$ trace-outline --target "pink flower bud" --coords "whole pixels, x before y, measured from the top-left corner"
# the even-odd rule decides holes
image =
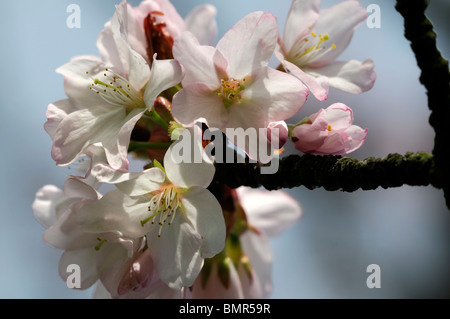
[[[342,155],[347,154],[359,148],[365,141],[367,134],[367,129],[363,129],[357,126],[353,125],[353,118],[352,109],[341,103],[334,103],[326,109],[322,109],[309,117],[309,121],[305,124],[297,126],[293,129],[291,139],[297,149],[305,153],[320,155]]]

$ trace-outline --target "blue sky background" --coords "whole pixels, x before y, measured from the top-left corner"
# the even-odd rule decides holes
[[[36,191],[46,183],[61,187],[69,170],[55,165],[50,156],[51,141],[43,129],[47,105],[64,97],[62,77],[54,70],[75,55],[90,54],[98,55],[95,43],[98,34],[113,14],[115,1],[18,0],[2,2],[0,37],[2,45],[0,52],[0,103],[2,124],[0,128],[1,155],[0,204],[0,298],[89,298],[92,290],[78,291],[68,289],[58,275],[57,266],[61,252],[42,242],[43,227],[34,219],[31,208]],[[320,190],[311,191],[301,187],[287,191],[299,200],[304,210],[304,218],[280,236],[271,240],[275,258],[273,268],[274,298],[450,298],[450,248],[450,213],[445,206],[442,191],[429,187],[404,187],[394,189],[345,193]],[[364,24],[358,28],[349,47],[341,56],[341,60],[373,58],[378,79],[373,89],[365,94],[354,96],[331,89],[328,101],[319,103],[311,95],[307,103],[291,123],[335,102],[343,102],[354,110],[355,124],[370,129],[365,145],[350,156],[362,159],[370,156],[381,157],[393,152],[432,151],[434,134],[429,124],[426,94],[418,79],[420,73],[408,43],[403,36],[402,18],[394,9],[394,1],[363,0],[363,7],[375,2],[381,9],[381,29],[370,29]],[[215,0],[210,2],[218,8],[219,37],[223,35],[231,26],[246,14],[258,10],[269,11],[276,15],[282,30],[290,4],[290,0],[270,1]],[[445,58],[449,57],[449,31],[447,17],[450,8],[449,1],[432,1],[428,13],[438,33],[438,44]],[[66,28],[66,8],[72,2],[81,6],[81,29]],[[368,289],[366,285],[366,266],[377,263],[381,268],[381,289]],[[181,15],[185,16],[194,6],[208,1],[173,0]],[[338,1],[323,1],[322,7],[328,7]],[[130,1],[134,6],[140,1]]]

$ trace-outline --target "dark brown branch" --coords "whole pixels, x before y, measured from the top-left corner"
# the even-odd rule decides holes
[[[235,188],[241,186],[257,187],[262,186],[269,190],[302,186],[311,189],[322,187],[331,191],[340,190],[351,192],[358,189],[371,190],[381,187],[385,188],[398,187],[403,185],[420,186],[432,185],[440,188],[440,181],[434,172],[434,163],[433,156],[427,153],[420,152],[418,153],[408,153],[404,155],[391,154],[384,158],[371,158],[361,161],[352,158],[336,156],[290,155],[280,160],[279,170],[274,174],[261,174],[259,164],[246,163],[242,164],[216,164],[216,169],[215,181]]]
[[[429,121],[435,132],[435,142],[433,153],[435,160],[436,172],[442,179],[442,186],[446,200],[447,205],[450,209],[450,165],[449,161],[450,131],[448,125],[450,122],[450,78],[448,66],[448,62],[441,55],[436,45],[436,34],[433,30],[432,24],[425,15],[425,11],[428,5],[428,1],[424,0],[397,0],[396,10],[404,17],[405,36],[411,43],[411,47],[416,57],[417,63],[421,70],[420,80],[427,90],[429,109],[432,111],[430,116]]]

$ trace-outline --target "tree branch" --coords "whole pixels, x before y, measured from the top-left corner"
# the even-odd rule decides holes
[[[303,186],[309,189],[313,189],[321,187],[330,191],[340,190],[351,192],[358,189],[373,190],[380,186],[384,188],[397,187],[404,185],[419,186],[432,185],[439,188],[441,183],[438,177],[434,172],[434,160],[432,155],[422,152],[417,153],[408,153],[404,155],[390,154],[384,158],[370,158],[360,161],[352,158],[329,155],[325,156],[305,155],[290,155],[280,160],[279,170],[274,174],[260,174],[261,165],[256,163],[234,164],[226,163],[222,164],[216,163],[216,174],[214,180],[234,188],[241,186],[257,187],[262,186],[270,190]]]
[[[407,0],[397,0],[396,10],[404,17],[405,36],[411,43],[411,47],[416,57],[417,63],[421,70],[420,80],[427,90],[429,109],[432,111],[429,120],[430,124],[435,130],[435,142],[433,153],[435,159],[436,173],[442,177],[444,195],[446,199],[447,207],[450,207],[450,167],[448,159],[450,154],[449,146],[450,136],[450,130],[447,128],[450,121],[450,76],[448,66],[448,62],[441,55],[436,45],[436,34],[433,30],[432,24],[425,15],[425,11],[428,5],[428,1],[424,0],[409,1]]]

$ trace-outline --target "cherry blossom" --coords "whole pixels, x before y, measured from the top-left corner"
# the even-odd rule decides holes
[[[102,232],[118,232],[130,238],[146,237],[148,248],[156,273],[160,279],[172,289],[180,289],[185,286],[191,286],[203,265],[203,259],[212,257],[223,249],[225,240],[225,225],[220,206],[216,199],[206,188],[212,180],[215,170],[213,164],[205,154],[201,163],[178,163],[172,152],[175,143],[165,153],[164,167],[158,165],[138,173],[123,173],[112,170],[105,165],[97,167],[96,177],[116,184],[117,190],[108,191],[100,200],[83,206],[79,212],[79,221],[83,224],[86,231],[95,233]]]
[[[291,138],[296,148],[302,152],[321,155],[327,154],[332,155],[343,155],[352,152],[360,147],[364,142],[366,138],[368,130],[352,124],[353,122],[353,113],[351,109],[342,103],[334,103],[326,109],[322,109],[301,122],[301,124],[296,126],[292,129]]]
[[[137,122],[146,111],[150,111],[156,98],[160,92],[175,85],[181,81],[182,73],[179,64],[173,60],[154,60],[151,70],[142,56],[132,50],[127,40],[127,31],[124,25],[124,18],[127,14],[126,9],[126,2],[118,6],[111,25],[116,47],[120,54],[121,67],[111,66],[96,57],[82,56],[73,59],[68,63],[58,68],[57,72],[64,76],[64,87],[68,99],[56,102],[49,105],[47,112],[48,121],[45,125],[46,130],[53,138],[52,157],[58,165],[65,165],[72,162],[90,145],[96,144],[104,147],[108,161],[113,168],[120,169],[127,169],[129,164],[127,155],[131,132]]]
[[[224,35],[215,48],[201,45],[191,33],[185,32],[176,39],[173,49],[174,58],[180,62],[186,72],[182,82],[183,88],[173,97],[172,112],[175,120],[183,125],[190,126],[199,120],[205,123],[211,128],[221,129],[226,135],[229,128],[240,128],[244,130],[251,128],[267,128],[269,123],[284,120],[296,114],[306,101],[307,89],[295,77],[268,67],[268,63],[274,51],[278,35],[275,17],[271,13],[255,12],[246,16],[237,23]],[[239,148],[249,153],[249,145],[232,140]],[[250,144],[258,144],[253,140]]]
[[[348,47],[354,31],[367,17],[367,11],[360,5],[359,1],[351,0],[343,1],[329,8],[320,10],[320,0],[293,0],[286,22],[283,34],[279,39],[279,45],[276,55],[285,68],[305,83],[317,99],[321,101],[328,97],[328,91],[330,86],[349,93],[357,94],[367,91],[373,87],[376,77],[373,60],[367,59],[362,62],[354,60],[346,61],[336,61],[336,58]]]

